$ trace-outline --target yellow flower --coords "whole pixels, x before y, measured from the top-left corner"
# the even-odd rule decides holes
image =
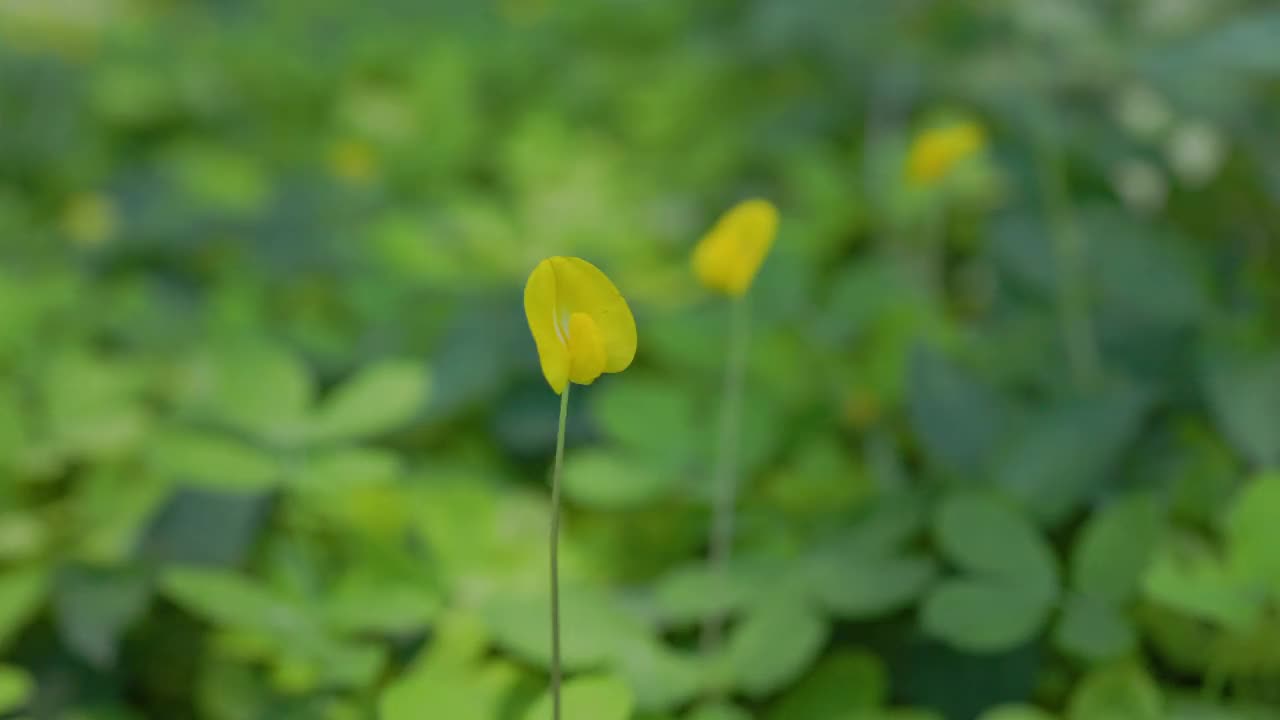
[[[778,212],[772,203],[758,198],[741,202],[724,214],[698,244],[693,253],[692,264],[697,277],[707,288],[734,296],[741,296],[747,292],[775,239],[778,223]]]
[[[119,213],[114,203],[107,196],[97,193],[83,193],[73,197],[64,208],[61,221],[63,229],[75,244],[85,247],[95,247],[104,244],[114,235],[119,223]]]
[[[979,152],[985,146],[985,135],[981,127],[971,122],[961,122],[929,129],[919,135],[911,145],[907,161],[907,175],[910,181],[916,184],[925,185],[936,183],[963,161]]]
[[[637,332],[633,316],[624,298],[610,280],[594,265],[579,258],[558,256],[544,260],[532,271],[525,289],[524,302],[527,319],[536,344],[544,376],[556,394],[562,393],[570,381],[584,385],[593,383],[602,373],[622,372],[632,363],[637,347]]]

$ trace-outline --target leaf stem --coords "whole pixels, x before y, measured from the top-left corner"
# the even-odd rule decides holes
[[[1100,354],[1096,342],[1090,312],[1087,281],[1085,275],[1085,246],[1073,212],[1061,148],[1051,140],[1043,137],[1037,144],[1037,167],[1044,206],[1051,228],[1056,269],[1057,309],[1070,369],[1077,388],[1088,389],[1096,385],[1102,373]]]
[[[740,441],[740,430],[750,328],[749,306],[744,294],[732,300],[729,346],[718,424],[718,438],[712,476],[713,492],[712,522],[709,540],[708,561],[710,569],[722,589],[728,585],[728,570],[732,552],[737,486],[737,458]],[[713,611],[704,620],[701,639],[702,650],[708,656],[719,650],[722,640],[724,617],[720,611]]]
[[[559,584],[558,544],[560,524],[560,493],[568,406],[571,383],[568,383],[561,394],[561,400],[552,483],[549,560],[551,621],[551,646],[552,650],[550,683],[553,706],[553,720],[560,720],[562,715],[561,708],[561,688],[562,680]]]

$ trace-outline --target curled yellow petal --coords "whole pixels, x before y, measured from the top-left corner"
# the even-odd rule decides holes
[[[962,122],[930,129],[920,134],[910,146],[906,168],[908,179],[915,184],[926,185],[935,183],[950,173],[952,169],[968,158],[978,153],[985,145],[985,135],[981,127],[971,122]]]
[[[569,380],[583,385],[593,382],[600,374],[620,372],[631,365],[637,349],[637,334],[633,316],[624,298],[604,273],[587,261],[571,257],[552,257],[541,262],[530,275],[525,291],[525,312],[537,347],[544,376],[556,394],[562,393]]]
[[[587,313],[578,312],[571,314],[567,342],[570,358],[570,381],[584,385],[593,383],[604,371],[606,366],[606,351],[598,327],[592,318]]]
[[[692,259],[694,272],[702,283],[710,289],[733,296],[741,296],[749,290],[776,237],[778,221],[778,212],[772,203],[758,198],[741,202],[724,214],[696,246]]]

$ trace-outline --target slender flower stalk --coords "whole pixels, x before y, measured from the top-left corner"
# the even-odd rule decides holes
[[[550,680],[554,720],[561,720],[561,691],[562,677],[559,584],[558,543],[560,522],[560,498],[567,415],[570,389],[567,385],[561,395],[561,400],[552,483],[550,522],[549,580],[550,584],[551,626],[551,676]]]
[[[711,571],[722,588],[727,586],[733,544],[741,422],[750,329],[749,306],[745,295],[732,299],[729,347],[722,391],[715,460],[712,476],[714,494],[708,560]],[[720,612],[714,612],[704,619],[701,639],[703,651],[710,654],[721,646],[724,618]]]

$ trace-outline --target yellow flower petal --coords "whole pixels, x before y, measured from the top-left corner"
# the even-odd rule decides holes
[[[593,383],[604,371],[606,366],[606,351],[598,327],[592,318],[587,313],[578,312],[571,314],[567,342],[570,358],[570,380],[576,383],[585,385]]]
[[[917,137],[910,147],[906,168],[908,177],[915,184],[934,184],[945,176],[956,166],[985,147],[985,135],[980,126],[971,122],[964,122],[927,130]]]
[[[527,320],[536,345],[543,373],[550,386],[558,394],[563,392],[569,380],[570,368],[569,351],[558,324],[555,274],[549,260],[543,260],[531,273],[525,288],[524,303]]]
[[[613,373],[625,370],[633,361],[637,347],[637,334],[633,316],[625,300],[610,280],[597,268],[585,260],[569,257],[553,257],[541,262],[531,274],[525,290],[525,311],[538,351],[544,375],[554,391],[561,393],[569,381],[587,385],[604,372]]]
[[[778,218],[777,209],[767,200],[754,199],[741,202],[723,215],[695,248],[692,260],[693,269],[701,282],[710,289],[733,296],[741,296],[749,290],[776,237]]]

